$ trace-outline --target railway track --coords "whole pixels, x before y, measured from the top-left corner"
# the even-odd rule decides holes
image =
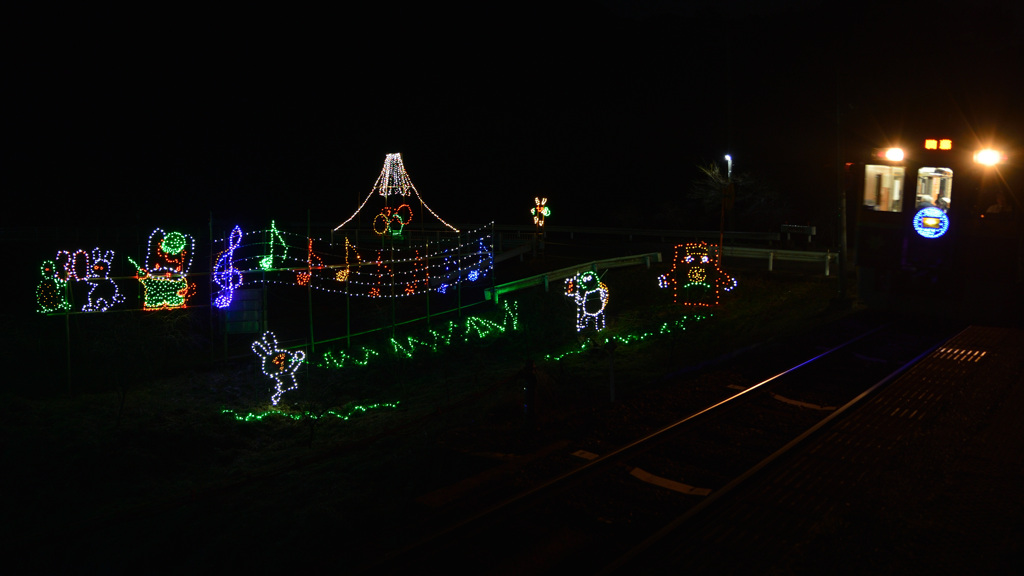
[[[815,352],[773,374],[744,383],[723,384],[717,399],[654,432],[604,454],[577,451],[579,466],[539,482],[524,492],[422,536],[419,540],[362,567],[362,573],[447,568],[476,574],[565,573],[602,573],[624,568],[634,555],[729,494],[730,489],[751,477],[794,444],[856,407],[858,402],[911,366],[955,333],[908,323],[862,326],[859,333],[837,343],[817,342]],[[779,362],[794,351],[782,348],[761,350],[757,357],[764,366]]]

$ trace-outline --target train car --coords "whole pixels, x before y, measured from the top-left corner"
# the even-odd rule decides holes
[[[971,321],[1020,323],[1023,306],[1019,303],[1024,275],[1024,240],[1021,205],[1006,179],[1007,155],[998,149],[965,144],[969,141],[942,134],[926,135],[907,144],[875,148],[846,165],[850,195],[858,200],[854,254],[860,301],[871,307],[907,313],[938,315]]]

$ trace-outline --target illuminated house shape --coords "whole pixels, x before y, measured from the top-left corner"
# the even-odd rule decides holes
[[[351,216],[335,228],[335,232],[341,229],[355,218],[367,205],[375,193],[384,198],[384,206],[374,217],[374,229],[380,236],[389,231],[400,233],[402,228],[411,221],[412,210],[408,205],[414,195],[421,206],[442,224],[456,233],[460,231],[444,220],[425,203],[406,172],[400,153],[386,154],[384,166],[376,182],[368,195]]]

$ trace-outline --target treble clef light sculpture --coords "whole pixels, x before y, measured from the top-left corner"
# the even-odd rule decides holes
[[[241,271],[234,267],[233,253],[240,245],[243,234],[240,227],[236,225],[229,236],[227,249],[220,253],[213,270],[213,279],[220,288],[214,300],[214,305],[222,309],[228,307],[232,302],[235,290],[241,287],[243,282]]]

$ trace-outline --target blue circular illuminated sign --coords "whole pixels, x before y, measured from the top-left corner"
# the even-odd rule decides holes
[[[946,213],[938,207],[927,207],[918,211],[913,218],[913,225],[916,232],[921,236],[925,238],[936,238],[941,236],[948,230],[949,224],[949,219]]]

